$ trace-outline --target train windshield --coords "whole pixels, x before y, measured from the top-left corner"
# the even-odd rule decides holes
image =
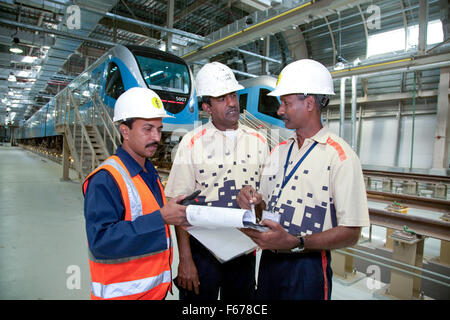
[[[177,94],[189,94],[190,90],[190,77],[188,68],[186,65],[179,63],[166,61],[143,56],[136,55],[136,58],[142,72],[144,80],[149,88],[155,90],[160,90]]]

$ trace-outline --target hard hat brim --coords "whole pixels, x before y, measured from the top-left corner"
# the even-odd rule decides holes
[[[290,90],[282,90],[275,88],[277,89],[275,89],[267,94],[269,96],[277,96],[277,97],[285,95],[296,94],[311,94],[328,95],[335,95],[335,93],[334,91],[330,91],[321,93],[305,92],[294,92]]]
[[[228,88],[227,90],[223,91],[216,92],[213,94],[206,94],[202,96],[208,96],[217,98],[218,97],[234,92],[244,89],[246,88],[238,83],[236,86],[232,88]]]
[[[155,116],[148,118],[140,116],[132,116],[125,118],[116,119],[115,117],[113,120],[113,122],[118,123],[122,121],[124,121],[128,119],[136,118],[145,119],[150,119],[167,118],[174,118],[176,117],[168,114],[165,115]]]

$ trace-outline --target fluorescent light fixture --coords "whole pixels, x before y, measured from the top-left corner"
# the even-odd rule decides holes
[[[29,77],[31,74],[31,72],[25,71],[19,71],[17,75],[17,76],[22,77]]]
[[[26,56],[22,58],[21,62],[24,63],[34,63],[36,61],[37,57],[27,56]]]
[[[18,47],[13,46],[11,47],[10,48],[10,52],[14,53],[19,54],[23,53],[23,50]]]
[[[335,66],[334,65],[334,70],[342,70],[346,67],[345,66],[343,62],[337,62]]]
[[[11,73],[8,78],[8,81],[12,82],[16,82],[17,80],[14,74],[12,73]]]
[[[13,42],[9,50],[13,53],[19,54],[23,53],[23,49],[21,49],[18,45],[20,42],[19,38],[15,37],[13,38]]]

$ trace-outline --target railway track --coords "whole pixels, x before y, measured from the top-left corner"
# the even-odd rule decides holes
[[[380,171],[374,170],[363,170],[364,176],[369,177],[375,177],[384,179],[388,178],[397,180],[414,181],[433,184],[439,183],[447,185],[450,185],[450,176],[434,175],[424,174],[405,172]]]

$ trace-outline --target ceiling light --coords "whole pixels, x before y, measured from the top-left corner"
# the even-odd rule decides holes
[[[335,66],[334,65],[334,70],[342,70],[346,67],[345,66],[343,62],[337,62]]]
[[[8,78],[8,81],[12,82],[16,82],[17,80],[14,74],[11,72]]]
[[[28,71],[24,71],[22,70],[18,72],[18,77],[29,77],[31,76],[31,72]]]
[[[22,58],[21,62],[24,63],[34,63],[36,61],[37,57],[30,56],[26,56]]]
[[[19,38],[15,37],[13,39],[13,43],[10,48],[10,52],[14,53],[19,54],[23,53],[23,48],[22,50],[19,46],[20,41]]]
[[[359,66],[357,65],[361,64],[361,61],[359,57],[358,57],[353,61],[353,65],[355,66]]]

